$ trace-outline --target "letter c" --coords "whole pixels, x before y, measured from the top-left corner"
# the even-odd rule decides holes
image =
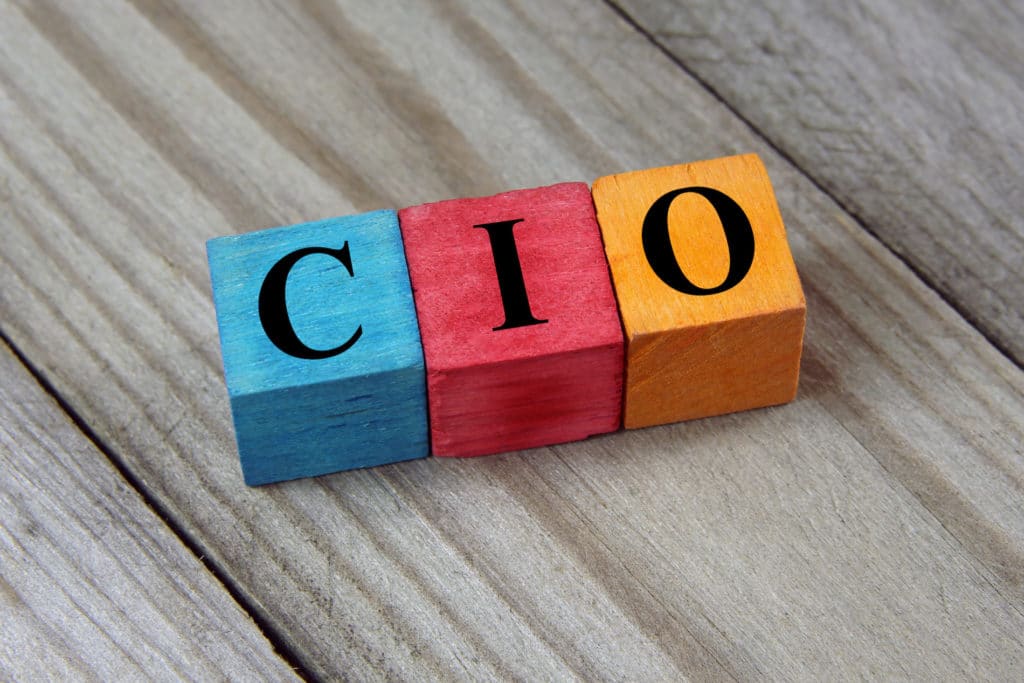
[[[347,241],[339,251],[321,247],[310,247],[297,250],[280,259],[269,271],[262,284],[259,296],[259,317],[265,333],[272,343],[283,352],[292,356],[305,359],[324,359],[341,354],[353,346],[363,334],[361,324],[356,330],[343,344],[332,349],[320,350],[310,348],[299,339],[293,327],[288,313],[285,295],[287,280],[290,272],[297,262],[308,255],[321,254],[335,258],[346,268],[350,276],[354,275]]]

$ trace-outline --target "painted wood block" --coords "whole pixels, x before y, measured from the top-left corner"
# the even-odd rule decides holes
[[[425,367],[396,212],[375,212],[209,240],[207,248],[225,372],[241,464],[246,484],[256,485],[428,456]]]
[[[805,301],[767,172],[757,155],[745,155],[602,177],[593,184],[593,196],[626,335],[625,428],[637,428],[783,403],[796,397],[805,318]]]
[[[588,186],[578,182],[547,187],[509,192],[490,197],[452,200],[406,208],[399,213],[426,359],[432,450],[434,456],[475,456],[570,441],[620,428],[624,341]]]

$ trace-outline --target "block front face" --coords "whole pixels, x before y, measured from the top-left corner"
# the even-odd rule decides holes
[[[424,361],[395,211],[377,212],[209,240],[207,245],[225,372],[245,482],[259,484],[427,456],[427,434]]]
[[[452,200],[402,209],[399,215],[426,356],[433,454],[439,456],[481,455],[579,439],[617,429],[620,423],[623,344],[621,329],[589,190],[583,183],[567,183],[549,187],[504,193],[494,197]]]
[[[786,402],[795,397],[805,317],[805,301],[766,170],[756,154],[607,176],[594,182],[593,196],[627,339],[625,427],[633,428],[707,416]]]

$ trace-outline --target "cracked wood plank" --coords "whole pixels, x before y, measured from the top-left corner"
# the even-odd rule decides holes
[[[1022,373],[829,198],[605,5],[566,0],[495,5],[441,1],[410,6],[309,3],[108,2],[85,5],[5,1],[0,4],[0,194],[5,230],[0,277],[0,325],[132,473],[315,675],[384,678],[642,679],[863,676],[1007,678],[1024,668],[1024,407]],[[220,365],[202,242],[211,236],[362,210],[474,195],[748,151],[761,153],[773,179],[807,295],[808,327],[801,395],[789,406],[602,437],[573,444],[465,461],[427,460],[249,490],[240,482]]]

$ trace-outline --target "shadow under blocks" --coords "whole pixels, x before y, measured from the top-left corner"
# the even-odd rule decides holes
[[[767,172],[757,155],[744,155],[602,177],[590,188],[579,182],[344,217],[210,240],[207,246],[226,380],[245,483],[256,485],[428,456],[475,456],[572,441],[622,428],[636,428],[783,403],[795,398],[805,322],[805,301]]]

